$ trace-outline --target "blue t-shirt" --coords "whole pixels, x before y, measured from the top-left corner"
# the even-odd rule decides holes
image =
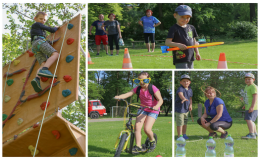
[[[144,33],[155,33],[155,27],[153,25],[158,23],[160,22],[157,18],[152,16],[148,17],[146,16],[144,16],[139,20],[143,22],[143,25]]]
[[[106,35],[106,33],[102,30],[101,26],[103,25],[105,21],[100,21],[98,20],[94,22],[93,21],[92,26],[95,26],[96,27],[96,31],[95,35]],[[106,30],[106,26],[104,29]]]
[[[190,101],[190,97],[194,96],[193,95],[192,89],[190,87],[187,91],[183,86],[181,86],[177,89],[176,93],[175,104],[175,112],[182,113],[187,113],[189,110]],[[180,92],[182,92],[184,97],[189,101],[185,101],[184,103],[181,103],[182,101],[178,94]]]
[[[220,117],[218,121],[232,122],[232,119],[229,114],[227,110],[223,100],[217,97],[213,100],[213,101],[210,107],[210,103],[209,99],[205,101],[204,106],[205,106],[207,115],[208,115],[212,118],[214,118],[217,114],[216,107],[221,104],[223,105],[223,110],[222,117]],[[209,111],[210,109],[210,113]]]

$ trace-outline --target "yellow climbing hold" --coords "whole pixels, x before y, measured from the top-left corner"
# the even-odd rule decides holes
[[[35,146],[34,148],[31,144],[28,148],[30,150],[32,157],[34,154]],[[37,155],[39,152],[40,151],[36,149],[36,151],[35,155]]]
[[[6,95],[4,99],[6,103],[11,99],[11,97],[7,95]]]
[[[25,77],[23,78],[22,79],[23,83],[25,83],[26,77]]]
[[[17,123],[19,125],[21,125],[23,121],[23,119],[22,118],[18,118]]]
[[[20,60],[14,60],[14,66],[15,66],[20,63]]]

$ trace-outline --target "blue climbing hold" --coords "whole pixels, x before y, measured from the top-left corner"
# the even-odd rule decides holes
[[[69,54],[66,58],[66,62],[68,63],[72,61],[74,58],[74,56],[70,55]]]
[[[72,92],[68,89],[62,91],[62,95],[65,97],[69,96],[71,93]]]
[[[76,148],[73,148],[69,149],[69,152],[71,156],[74,156],[77,152],[78,149]]]
[[[68,27],[69,30],[73,28],[74,25],[70,23],[69,22]]]

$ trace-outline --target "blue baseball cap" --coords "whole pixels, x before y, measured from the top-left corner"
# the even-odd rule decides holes
[[[182,75],[181,77],[181,81],[183,79],[189,79],[190,81],[190,76],[186,75]]]
[[[175,10],[175,12],[177,12],[180,16],[187,15],[191,16],[192,18],[192,11],[190,7],[186,5],[182,5],[178,6]]]

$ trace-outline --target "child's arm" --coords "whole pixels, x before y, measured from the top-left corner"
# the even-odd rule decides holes
[[[117,27],[119,34],[119,38],[122,38],[120,27],[118,24]]]
[[[178,95],[182,101],[181,103],[186,102],[184,101],[189,101],[184,97],[183,92],[179,92]]]
[[[182,50],[186,50],[187,48],[187,46],[183,44],[174,42],[172,42],[172,38],[167,38],[165,42],[165,46],[166,45],[170,47],[177,47],[181,49]]]
[[[59,29],[56,27],[50,27],[46,26],[41,23],[37,23],[40,29],[48,31],[52,33],[54,33]]]
[[[101,27],[104,32],[108,35],[108,31],[106,31],[104,27],[105,27],[105,25],[104,23]]]
[[[190,97],[190,100],[189,111],[192,111],[192,97]]]
[[[154,95],[157,100],[158,100],[158,104],[157,102],[156,106],[152,107],[157,110],[158,110],[163,103],[163,101],[160,91],[158,90]]]
[[[201,60],[201,56],[200,56],[198,48],[194,48],[196,55],[196,60],[199,60],[197,61]],[[198,41],[197,43],[195,37],[194,39],[194,45],[198,45]]]
[[[118,95],[120,96],[116,96],[113,98],[120,99],[125,99],[135,94],[135,92],[133,90],[124,94]]]
[[[250,113],[254,111],[254,107],[257,99],[257,93],[256,93],[252,95],[253,97],[252,103],[250,108],[249,109],[248,113]]]

